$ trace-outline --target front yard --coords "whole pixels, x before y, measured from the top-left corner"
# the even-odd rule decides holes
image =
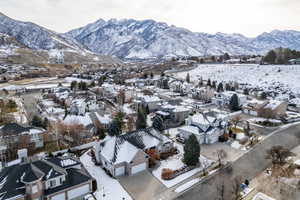
[[[156,169],[152,171],[152,174],[162,183],[167,187],[169,188],[181,182],[190,177],[203,170],[203,166],[207,169],[213,162],[214,161],[210,160],[203,156],[200,156],[200,163],[202,163],[202,165],[192,170],[182,174],[171,180],[163,180],[161,177],[162,171],[164,168],[168,168],[174,170],[178,169],[184,166],[184,163],[182,162],[183,154],[183,145],[175,143],[175,145],[177,148],[179,152],[178,154],[168,158],[168,159],[160,161],[160,166]]]

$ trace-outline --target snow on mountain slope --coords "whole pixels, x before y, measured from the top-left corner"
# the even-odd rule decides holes
[[[61,58],[56,60],[62,61],[67,64],[82,62],[92,62],[112,64],[113,63],[120,63],[120,61],[110,56],[103,56],[90,51],[85,47],[74,39],[47,29],[30,22],[23,22],[12,19],[0,13],[0,50],[1,48],[0,56],[5,57],[12,55],[22,55],[22,59],[17,62],[25,62],[52,63],[53,52],[56,52],[55,56]]]
[[[123,58],[150,58],[154,57],[159,58],[165,57],[182,56],[220,55],[226,52],[233,55],[254,54],[264,54],[271,49],[281,46],[300,50],[300,32],[294,31],[274,31],[270,33],[264,33],[255,38],[248,38],[239,34],[228,34],[220,33],[214,34],[198,33],[192,32],[186,29],[180,28],[173,26],[169,26],[165,23],[157,22],[153,20],[147,20],[139,21],[131,19],[125,19],[119,20],[113,19],[106,21],[101,19],[82,28],[72,30],[64,35],[73,38],[94,52],[109,55],[114,55]]]

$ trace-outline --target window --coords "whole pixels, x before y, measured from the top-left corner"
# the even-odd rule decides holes
[[[60,184],[64,183],[63,182],[63,178],[61,177],[58,179],[60,180]]]
[[[34,194],[38,192],[38,188],[37,184],[33,184],[35,185],[32,185],[32,193]]]
[[[56,185],[56,180],[51,180],[50,183],[50,187],[55,187]]]

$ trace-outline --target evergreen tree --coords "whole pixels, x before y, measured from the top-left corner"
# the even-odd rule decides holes
[[[227,53],[225,53],[223,57],[225,61],[226,60],[229,60],[230,58],[229,54]]]
[[[223,92],[224,91],[223,84],[221,81],[218,85],[217,90],[217,92]]]
[[[38,116],[36,115],[32,118],[31,125],[37,127],[42,127],[43,129],[43,122],[41,118]]]
[[[113,121],[109,127],[108,132],[109,135],[112,136],[117,136],[121,134],[122,133],[119,127],[119,122],[115,120],[113,120]]]
[[[184,156],[183,161],[186,165],[191,166],[195,166],[199,163],[200,151],[200,145],[195,135],[193,133],[188,139],[185,144],[184,147]]]
[[[147,126],[147,116],[144,110],[140,107],[138,110],[137,118],[136,123],[136,128],[137,130],[146,128]]]
[[[248,88],[245,88],[243,91],[244,96],[245,95],[249,95],[249,91]]]
[[[212,88],[216,89],[216,81],[213,81],[212,84]]]
[[[156,115],[153,120],[153,124],[152,126],[156,129],[160,131],[162,131],[166,128],[164,126],[164,122],[163,120],[160,116]]]
[[[211,86],[211,81],[212,80],[208,79],[207,84],[207,86]]]
[[[263,100],[267,98],[267,96],[266,92],[262,92],[260,95],[260,98]]]
[[[274,50],[271,50],[271,52],[270,50],[264,58],[264,61],[270,64],[274,64],[276,60],[276,54]]]
[[[72,91],[75,90],[76,90],[77,85],[77,81],[73,81],[72,80],[71,85],[70,87]]]
[[[117,125],[120,130],[121,132],[125,124],[124,121],[125,113],[121,112],[118,112],[115,117],[114,120],[115,121]]]
[[[240,110],[239,101],[237,94],[233,94],[230,100],[229,106],[232,111],[236,111]]]
[[[155,78],[154,77],[154,75],[152,71],[150,74],[151,79]]]
[[[186,82],[189,83],[190,83],[190,75],[191,74],[187,73],[186,78]]]
[[[95,85],[95,81],[92,81],[90,85],[90,87],[95,87],[96,83]]]

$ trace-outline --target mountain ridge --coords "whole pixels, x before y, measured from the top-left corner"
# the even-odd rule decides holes
[[[58,33],[31,22],[24,22],[12,19],[1,13],[0,16],[0,33],[7,35],[15,39],[19,43],[33,50],[39,50],[50,51],[54,49],[61,51],[75,52],[83,56],[86,54],[91,54],[117,57],[123,59],[137,59],[164,58],[187,56],[197,56],[220,55],[226,53],[233,55],[263,55],[268,51],[278,47],[282,47],[300,50],[300,32],[293,30],[274,30],[270,32],[265,32],[255,37],[247,37],[238,33],[231,33],[233,34],[219,32],[212,34],[201,32],[193,32],[185,28],[179,27],[150,19],[145,20],[125,19],[112,19],[108,20],[100,19],[85,26],[71,30],[65,33]],[[12,40],[6,40],[5,44],[7,45],[7,41],[14,41]]]
[[[74,39],[87,47],[91,51],[107,55],[114,55],[121,58],[150,58],[155,57],[157,58],[179,56],[193,56],[220,55],[226,53],[233,55],[262,55],[272,49],[279,47],[283,47],[300,50],[300,32],[293,30],[274,30],[270,32],[265,32],[255,37],[247,37],[238,33],[231,33],[233,34],[219,32],[212,34],[201,32],[193,32],[185,28],[177,27],[173,25],[170,26],[163,22],[157,22],[154,20],[144,20],[124,19],[118,20],[114,19],[106,20],[100,19],[95,22],[63,34]]]

